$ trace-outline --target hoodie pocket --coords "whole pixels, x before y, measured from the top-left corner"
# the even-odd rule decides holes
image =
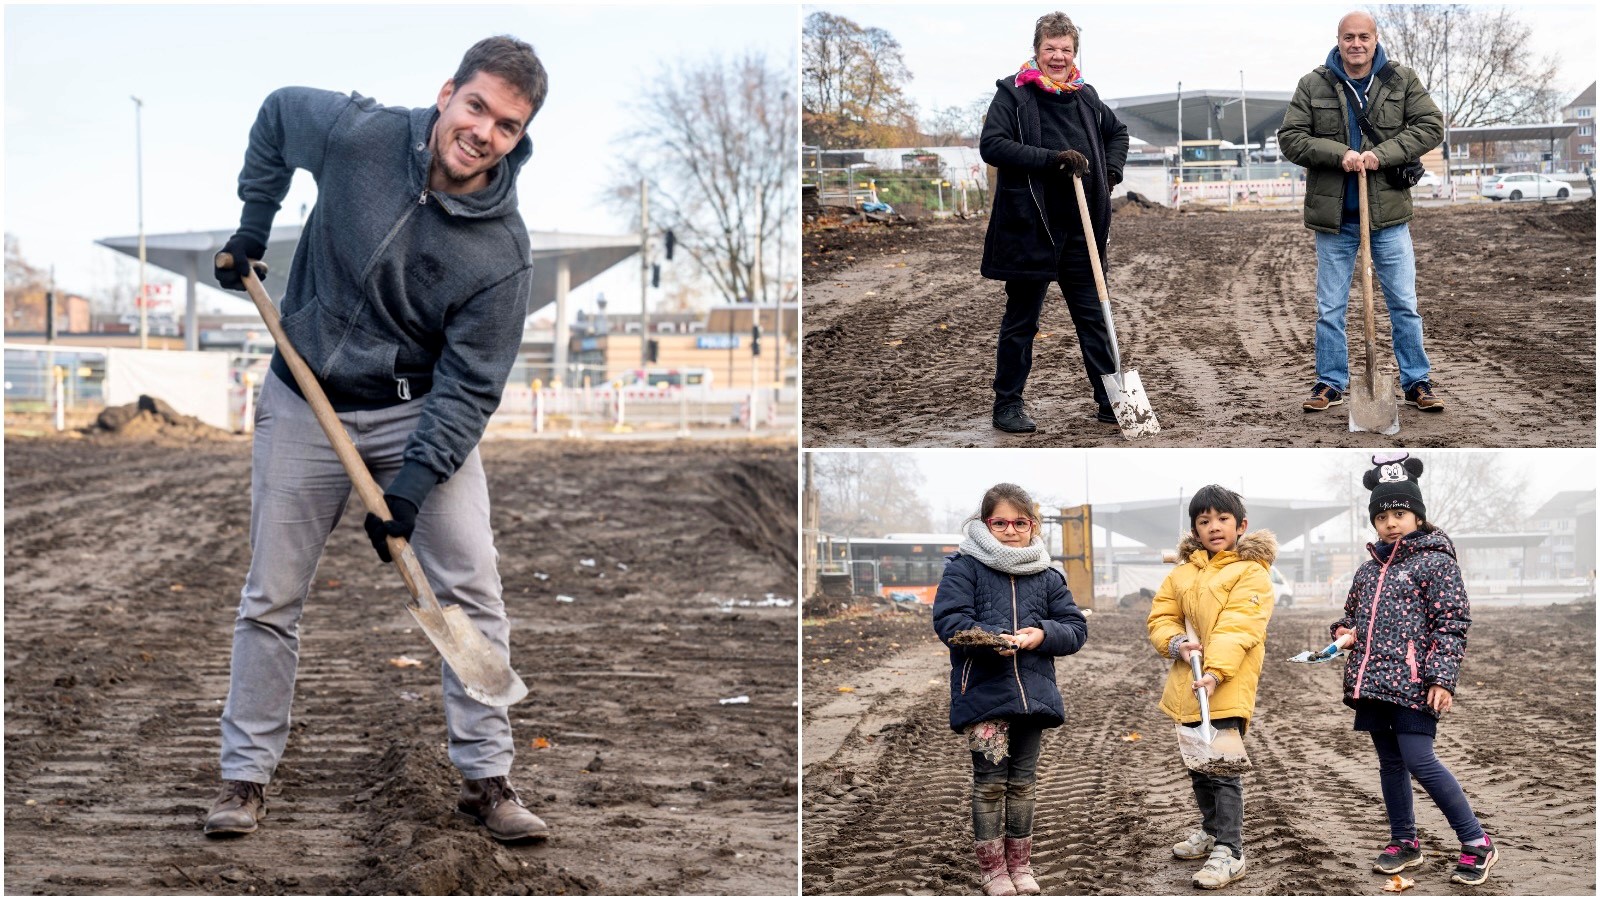
[[[1418,666],[1415,653],[1415,645],[1413,640],[1408,640],[1407,645],[1406,663],[1410,673],[1410,682],[1417,683],[1421,681],[1418,670]]]

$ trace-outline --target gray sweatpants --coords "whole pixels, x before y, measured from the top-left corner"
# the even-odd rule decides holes
[[[270,782],[288,737],[298,655],[298,623],[325,543],[344,511],[352,486],[307,403],[271,373],[262,386],[253,441],[251,532],[252,560],[235,622],[229,696],[221,719],[221,778],[266,784]],[[452,478],[434,488],[421,508],[411,544],[441,604],[459,604],[503,657],[509,659],[509,623],[505,614],[490,525],[487,487],[479,453],[475,448]],[[474,779],[508,775],[514,752],[508,713],[505,707],[487,707],[468,696],[452,670],[440,663],[451,760],[465,777]],[[405,443],[418,423],[423,397],[387,409],[339,413],[339,417],[379,485],[386,485],[400,470]]]

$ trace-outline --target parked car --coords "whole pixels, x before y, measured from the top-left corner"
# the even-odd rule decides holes
[[[1269,579],[1276,595],[1275,606],[1281,608],[1293,607],[1294,599],[1292,593],[1292,585],[1275,565],[1269,568]]]
[[[1439,176],[1430,171],[1425,173],[1413,188],[1428,188],[1436,190],[1442,185],[1442,181]]]
[[[1496,176],[1486,182],[1482,190],[1482,195],[1497,201],[1503,199],[1517,200],[1526,199],[1541,199],[1545,197],[1564,199],[1570,195],[1570,187],[1564,182],[1538,173],[1517,173]]]

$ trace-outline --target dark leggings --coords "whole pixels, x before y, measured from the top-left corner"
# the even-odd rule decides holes
[[[1483,830],[1458,782],[1436,757],[1433,750],[1434,737],[1428,735],[1374,730],[1371,734],[1379,759],[1382,790],[1393,840],[1417,840],[1410,779],[1414,777],[1442,812],[1461,843],[1469,843],[1484,837]]]
[[[980,753],[972,752],[974,778],[971,797],[971,808],[975,840],[981,842],[1001,837],[1003,816],[1004,834],[1015,839],[1031,836],[1036,797],[1036,771],[1041,747],[1042,729],[1013,723],[1009,728],[1009,755],[992,764]]]

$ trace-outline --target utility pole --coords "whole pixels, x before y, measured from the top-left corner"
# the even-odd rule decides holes
[[[641,176],[640,183],[641,234],[640,252],[641,270],[641,313],[640,336],[641,344],[640,369],[649,369],[648,351],[650,332],[649,328],[648,291],[650,279],[648,203],[647,181]]]
[[[1447,196],[1454,202],[1454,189],[1451,173],[1451,155],[1450,132],[1451,117],[1449,83],[1449,10],[1447,6],[1444,13],[1445,22],[1444,37],[1444,87],[1445,103],[1443,115],[1444,125],[1444,138],[1445,188]]]
[[[1240,69],[1241,94],[1240,98],[1241,106],[1242,128],[1244,136],[1244,158],[1243,162],[1246,168],[1246,180],[1249,176],[1248,169],[1250,161],[1249,152],[1249,135],[1246,96],[1244,82],[1244,72]]]
[[[138,247],[139,267],[136,300],[139,324],[139,349],[148,349],[148,335],[147,308],[145,294],[146,272],[146,245],[143,215],[142,190],[142,99],[129,95],[136,107],[136,158],[137,172],[136,181],[138,212]]]
[[[1177,165],[1176,184],[1174,208],[1181,209],[1183,160],[1183,136],[1182,117],[1183,105],[1181,81],[1177,85]]]

